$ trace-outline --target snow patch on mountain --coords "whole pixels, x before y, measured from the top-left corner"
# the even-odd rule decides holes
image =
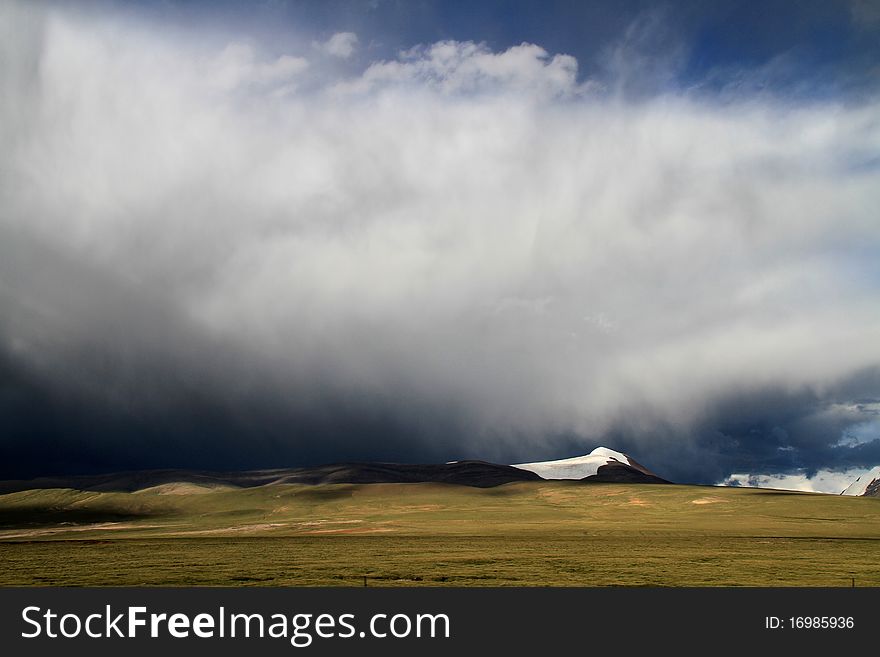
[[[875,466],[874,468],[859,477],[842,492],[841,495],[856,496],[863,496],[875,482],[880,479],[880,466]]]
[[[601,466],[619,464],[631,466],[644,472],[644,468],[633,461],[626,454],[604,447],[598,447],[587,455],[557,460],[517,464],[513,464],[513,467],[533,472],[545,479],[569,479],[578,480],[590,476],[596,476]]]

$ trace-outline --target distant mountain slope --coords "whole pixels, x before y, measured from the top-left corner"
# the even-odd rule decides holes
[[[128,492],[172,484],[194,484],[200,486],[230,486],[246,488],[272,484],[387,483],[443,483],[485,488],[518,481],[540,481],[539,475],[510,466],[478,461],[460,461],[443,464],[345,463],[306,468],[264,470],[223,473],[202,471],[162,470],[128,472],[89,476],[54,477],[0,482],[0,494],[33,489],[66,488],[81,490],[107,492],[111,491]]]
[[[0,494],[36,489],[70,489],[99,492],[131,492],[156,488],[167,494],[174,491],[223,486],[246,488],[276,484],[307,484],[442,483],[487,488],[520,481],[539,481],[543,479],[571,479],[591,482],[638,483],[668,483],[626,455],[600,446],[588,455],[562,460],[514,465],[505,465],[473,460],[434,464],[364,463],[344,463],[302,468],[257,470],[238,472],[221,472],[178,470],[155,470],[66,477],[46,477],[29,480],[0,481]]]
[[[555,479],[584,480],[590,482],[647,483],[670,483],[655,474],[627,455],[605,447],[599,447],[586,455],[566,459],[518,464],[513,467],[536,473],[544,479]]]
[[[880,466],[875,466],[873,469],[858,478],[840,494],[842,495],[857,496],[880,497]]]
[[[516,481],[533,481],[541,479],[532,473],[526,473],[511,466],[479,461],[458,461],[444,464],[424,464],[418,465],[386,463],[371,463],[328,465],[294,471],[278,479],[275,483],[298,483],[313,484],[336,483],[441,483],[464,485],[483,488],[492,487]]]

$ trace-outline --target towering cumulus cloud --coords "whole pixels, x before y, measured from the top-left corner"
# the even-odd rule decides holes
[[[304,38],[280,53],[255,43],[158,28],[135,17],[5,3],[0,19],[0,475],[19,476],[49,472],[167,466],[237,468],[361,459],[434,460],[469,457],[523,462],[582,453],[601,443],[628,452],[666,478],[712,483],[735,473],[776,473],[866,467],[880,462],[880,101],[870,94],[857,100],[802,99],[796,103],[767,93],[669,89],[641,95],[622,92],[622,81],[579,73],[576,59],[527,43],[497,50],[480,43],[452,40],[412,47],[389,59],[356,62],[370,38],[348,32]]]

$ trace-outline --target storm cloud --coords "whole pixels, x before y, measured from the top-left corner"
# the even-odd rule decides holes
[[[347,68],[369,35],[305,36],[280,53],[258,44],[177,31],[161,33],[134,16],[10,4],[0,14],[0,476],[148,467],[244,468],[355,460],[435,461],[469,457],[511,462],[572,455],[602,444],[627,451],[665,477],[708,484],[738,473],[786,473],[866,467],[880,463],[880,98],[792,100],[761,91],[682,89],[632,93],[639,56],[631,41],[651,22],[626,30],[618,47],[605,50],[603,75],[580,75],[576,58],[527,43],[499,50],[469,40],[416,44],[393,57]]]

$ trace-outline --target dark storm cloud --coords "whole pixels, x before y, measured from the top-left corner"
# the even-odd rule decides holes
[[[623,421],[607,437],[623,449],[638,453],[658,471],[676,481],[709,484],[724,480],[732,473],[781,473],[812,478],[821,470],[846,471],[862,468],[867,464],[880,462],[880,400],[862,397],[880,390],[880,369],[873,368],[856,373],[822,391],[805,387],[795,390],[774,386],[727,392],[716,400],[707,400],[699,418],[683,427],[657,419],[645,428],[643,419],[636,428]]]
[[[877,153],[880,143],[877,99],[810,103],[726,89],[724,101],[671,87],[684,56],[657,13],[640,17],[584,71],[574,57],[527,43],[502,49],[471,41],[431,41],[388,58],[371,60],[367,34],[301,34],[283,54],[257,43],[160,31],[125,14],[105,16],[7,3],[0,21],[0,112],[0,476],[149,467],[249,468],[349,460],[435,461],[468,457],[511,462],[572,455],[602,443],[628,451],[667,478],[710,483],[737,472],[803,472],[876,463],[880,298]],[[671,53],[645,81],[640,61],[660,51]]]
[[[0,353],[0,417],[4,418],[0,477],[13,478],[40,474],[171,467],[235,469],[334,461],[342,454],[353,460],[407,460],[416,454],[436,460],[463,439],[455,409],[419,408],[419,401],[402,394],[394,399],[344,389],[317,373],[304,379],[275,366],[270,359],[208,336],[189,323],[152,289],[121,280],[117,273],[103,271],[22,236],[0,231],[0,304],[5,310],[0,329],[6,340]],[[414,429],[425,443],[414,450],[410,438]]]

